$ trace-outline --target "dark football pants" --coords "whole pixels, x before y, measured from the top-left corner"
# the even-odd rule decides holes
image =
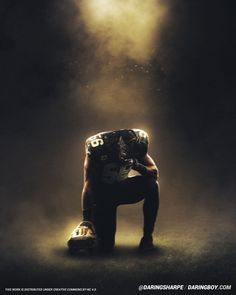
[[[98,239],[102,245],[109,247],[113,246],[115,241],[116,223],[116,218],[117,206],[125,204],[132,204],[144,200],[143,208],[144,220],[144,235],[151,235],[154,229],[159,203],[159,189],[158,182],[153,178],[149,178],[141,176],[135,176],[127,179],[117,184],[107,185],[101,185],[97,188],[95,197],[94,218],[94,224]]]

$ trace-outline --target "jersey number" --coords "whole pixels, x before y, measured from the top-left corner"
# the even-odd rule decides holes
[[[103,145],[104,143],[103,139],[95,139],[91,141],[91,145],[92,147],[96,147],[100,145]]]
[[[91,142],[91,146],[94,147],[96,147],[100,145],[103,145],[104,143],[103,138],[102,140],[101,135],[97,135],[90,137]]]

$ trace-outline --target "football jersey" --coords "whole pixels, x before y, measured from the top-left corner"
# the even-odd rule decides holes
[[[121,137],[125,140],[130,150],[129,157],[131,159],[135,158],[139,160],[147,153],[148,147],[148,136],[146,132],[142,130],[138,129],[122,129],[122,130],[102,132],[88,138],[85,145],[86,153],[92,160],[96,162],[96,166],[98,170],[98,181],[103,183],[112,184],[122,181],[128,177],[129,173],[132,169],[130,162],[123,162],[119,160],[118,155],[118,151],[117,140]]]

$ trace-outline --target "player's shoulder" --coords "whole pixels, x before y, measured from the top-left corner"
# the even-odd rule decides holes
[[[148,145],[149,141],[149,137],[147,132],[141,129],[132,129],[135,134],[136,134],[137,142],[139,143],[143,143]]]
[[[99,154],[103,149],[106,143],[108,135],[110,134],[110,131],[106,131],[104,132],[100,132],[94,135],[87,138],[85,142],[85,146],[86,152],[88,155],[95,154]]]

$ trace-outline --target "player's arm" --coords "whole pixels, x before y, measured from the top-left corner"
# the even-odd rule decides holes
[[[93,200],[94,179],[95,170],[94,163],[93,159],[88,155],[86,153],[84,164],[84,182],[81,199],[82,203],[83,219],[89,221],[91,221],[92,214]]]
[[[159,176],[159,172],[157,167],[154,161],[149,154],[145,154],[139,161],[137,160],[134,161],[133,169],[137,171],[142,175],[147,177],[151,177],[157,179]]]

